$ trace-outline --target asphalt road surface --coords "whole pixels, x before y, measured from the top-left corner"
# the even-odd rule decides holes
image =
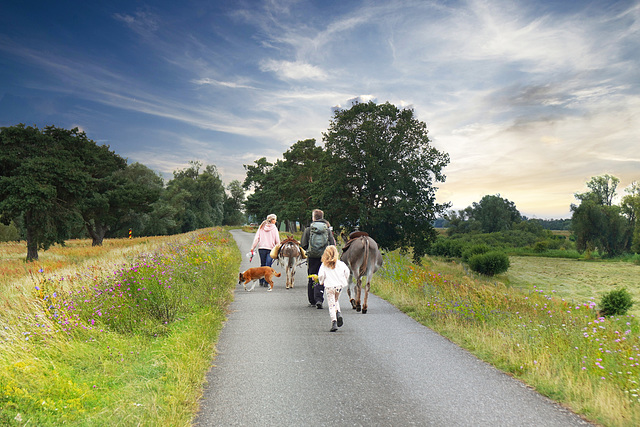
[[[581,426],[590,425],[579,417],[472,355],[404,314],[380,298],[370,295],[368,314],[352,311],[345,291],[339,296],[345,325],[331,334],[328,309],[309,308],[306,293],[306,264],[297,269],[294,289],[286,290],[284,268],[274,263],[274,269],[284,274],[276,279],[272,293],[257,284],[253,292],[245,292],[241,284],[237,287],[229,316],[219,338],[217,355],[207,377],[208,381],[194,425],[199,426],[512,426]],[[248,251],[254,235],[235,229],[232,233],[242,254]],[[250,264],[243,255],[242,269],[259,266],[258,256]]]

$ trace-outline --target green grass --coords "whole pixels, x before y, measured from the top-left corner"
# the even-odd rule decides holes
[[[587,301],[592,301],[599,303],[603,293],[625,286],[636,302],[629,313],[640,317],[640,266],[633,263],[620,261],[614,262],[591,261],[564,259],[532,257],[510,257],[511,265],[507,273],[501,276],[503,282],[513,287],[527,292],[537,288],[546,290],[552,293],[557,297],[572,303],[579,303]]]
[[[77,426],[155,426],[159,425],[188,426],[195,415],[204,377],[214,356],[215,344],[231,299],[241,255],[227,231],[217,228],[168,238],[150,252],[130,252],[128,263],[122,264],[118,254],[112,258],[105,255],[101,265],[85,265],[73,274],[39,272],[23,292],[16,292],[22,300],[6,307],[0,314],[0,342],[4,348],[0,355],[0,425]],[[103,272],[117,260],[119,265],[109,274]]]
[[[583,300],[583,289],[578,285],[558,291],[541,285],[565,283],[552,277],[563,273],[564,264],[547,264],[561,260],[524,258],[516,260],[517,270],[490,279],[470,273],[459,264],[426,258],[423,267],[412,265],[407,258],[395,252],[386,254],[384,267],[374,276],[373,291],[425,325],[430,327],[502,370],[522,380],[544,394],[596,422],[610,426],[632,426],[640,424],[640,403],[638,381],[640,377],[640,326],[632,315],[598,319],[597,305],[593,298],[599,291],[596,277],[604,277],[614,280],[614,274],[598,276],[598,268],[611,263],[580,263],[593,266],[593,286]],[[520,285],[514,286],[514,282],[526,274]]]

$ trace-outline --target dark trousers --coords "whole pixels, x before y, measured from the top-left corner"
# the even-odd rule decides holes
[[[267,249],[259,249],[259,257],[260,255],[261,266],[267,266],[271,267],[273,262],[273,260],[270,255],[271,250]],[[267,286],[267,282],[262,277],[259,281],[259,282],[261,286]]]
[[[312,304],[323,303],[324,299],[324,285],[319,285],[313,286],[313,280],[309,278],[308,283],[308,295],[309,303]],[[315,258],[307,257],[308,267],[308,275],[317,274],[322,263],[320,258]]]

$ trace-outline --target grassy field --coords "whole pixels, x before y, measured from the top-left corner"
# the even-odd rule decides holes
[[[506,284],[525,291],[531,291],[535,289],[542,289],[553,293],[559,298],[563,298],[573,304],[577,304],[589,301],[599,302],[603,293],[622,287],[626,288],[633,296],[636,303],[629,312],[640,318],[640,266],[629,262],[603,262],[553,258],[531,257],[510,257],[511,265],[507,273],[498,278]]]
[[[104,247],[92,247],[89,240],[70,241],[65,248],[57,247],[41,253],[39,262],[24,264],[25,245],[0,244],[0,347],[0,425],[13,426],[188,426],[195,415],[205,375],[214,356],[216,341],[235,287],[240,255],[233,240],[226,230],[215,228],[182,235],[156,238],[105,240]]]

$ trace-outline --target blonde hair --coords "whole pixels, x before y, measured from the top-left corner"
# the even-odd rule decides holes
[[[269,214],[266,219],[262,222],[259,228],[262,229],[268,224],[270,224],[271,220],[277,220],[277,216],[274,214]]]
[[[321,262],[328,268],[334,269],[339,259],[339,256],[337,248],[335,245],[330,245],[326,247],[326,248],[321,258]]]

